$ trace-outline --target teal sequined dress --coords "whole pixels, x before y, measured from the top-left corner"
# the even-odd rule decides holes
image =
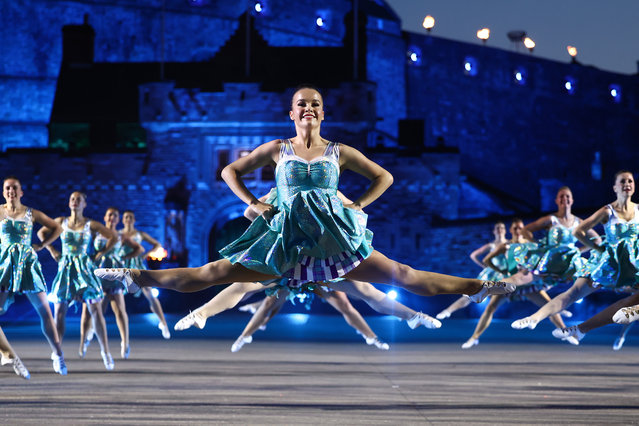
[[[234,263],[239,263],[247,268],[266,274],[282,277],[282,282],[293,288],[312,282],[322,282],[338,278],[349,272],[372,253],[372,233],[366,228],[367,216],[364,212],[344,208],[337,194],[340,169],[339,162],[339,144],[330,142],[321,156],[309,162],[295,155],[291,141],[281,142],[279,160],[275,172],[277,188],[277,212],[269,222],[259,216],[237,240],[220,250],[220,255]]]
[[[606,240],[603,246],[605,251],[601,253],[593,253],[586,264],[577,276],[591,279],[598,286],[617,291],[636,291],[639,287],[639,205],[635,210],[634,218],[628,222],[618,217],[612,206],[608,205],[609,220],[604,226]]]
[[[479,274],[476,278],[483,281],[499,281],[510,275],[509,273],[505,275],[489,267],[485,267]],[[491,259],[491,263],[497,268],[501,270],[508,270],[508,263],[506,255],[502,254],[496,256]],[[496,247],[494,243],[490,243],[490,252],[494,251]]]
[[[530,284],[540,290],[564,282],[572,281],[576,273],[583,268],[585,261],[576,245],[578,240],[571,234],[579,223],[579,219],[575,217],[572,227],[563,226],[555,216],[551,216],[551,227],[544,238],[536,243],[513,244],[510,254],[521,269],[525,269],[533,273],[537,279]]]
[[[122,244],[120,237],[112,248],[100,258],[98,268],[124,268],[125,266],[124,262],[119,255]],[[109,294],[119,294],[126,293],[126,288],[124,284],[118,281],[112,281],[100,279],[104,293]],[[98,235],[94,240],[94,247],[95,251],[100,251],[106,247],[107,239],[100,235]]]
[[[143,257],[139,256],[125,259],[125,257],[134,251],[134,249],[124,244],[122,244],[120,249],[118,253],[120,257],[124,262],[126,268],[141,269],[148,269],[145,261]],[[141,245],[142,241],[142,237],[140,232],[136,232],[131,238],[132,240]],[[120,235],[122,232],[120,230]]]
[[[6,216],[0,223],[0,292],[9,292],[5,309],[12,303],[14,294],[46,292],[47,288],[38,257],[31,245],[33,226],[31,209],[29,207],[22,219],[12,219]]]
[[[94,274],[96,267],[88,253],[92,239],[89,220],[87,220],[82,230],[70,230],[67,217],[62,224],[63,231],[60,237],[62,244],[62,250],[61,257],[58,263],[58,271],[53,281],[51,293],[55,296],[54,303],[78,301],[89,303],[99,302],[104,296],[101,284]]]

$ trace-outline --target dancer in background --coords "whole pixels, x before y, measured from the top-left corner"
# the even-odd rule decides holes
[[[130,246],[126,245],[122,245],[120,255],[125,261],[125,267],[139,269],[148,269],[145,260],[149,253],[162,248],[160,243],[145,232],[139,231],[135,228],[135,215],[133,211],[129,210],[124,210],[122,217],[122,221],[124,228],[120,230],[120,234],[135,242],[143,247],[142,243],[145,242],[153,246],[150,250],[138,256],[132,257],[127,257],[134,249]],[[165,339],[170,339],[171,336],[163,310],[159,300],[154,296],[151,288],[146,287],[141,290],[143,294],[149,303],[151,311],[156,315],[159,321],[158,327]]]
[[[543,307],[532,315],[513,322],[513,328],[526,328],[534,329],[538,322],[601,288],[619,291],[636,291],[639,287],[639,259],[637,259],[637,237],[639,233],[639,208],[630,200],[635,190],[634,176],[630,171],[622,170],[615,174],[613,189],[616,195],[615,201],[601,208],[591,216],[579,224],[574,231],[574,236],[586,246],[594,250],[583,269],[576,275],[577,279],[571,288],[555,297]],[[589,320],[589,330],[611,321],[616,310],[628,305],[632,299],[633,295],[616,303]],[[588,238],[590,231],[600,223],[604,225],[606,239],[604,243]],[[581,341],[586,331],[576,326],[564,330],[560,338],[571,336]]]
[[[3,180],[3,196],[6,203],[0,207],[0,310],[5,313],[16,295],[25,294],[40,317],[42,330],[53,352],[51,356],[54,371],[61,375],[67,375],[67,370],[60,341],[46,295],[47,287],[36,252],[47,246],[59,236],[62,231],[60,225],[41,211],[26,206],[21,203],[23,192],[19,179],[10,175]],[[52,230],[47,238],[41,242],[32,244],[32,234],[34,221]]]
[[[124,267],[126,260],[140,255],[144,251],[143,247],[126,236],[117,234],[116,226],[119,222],[119,210],[114,207],[110,207],[105,211],[104,222],[109,231],[119,237],[110,250],[105,250],[109,240],[99,234],[94,237],[94,248],[97,253],[102,253],[99,260],[99,267],[103,268]],[[129,325],[124,296],[126,288],[121,282],[101,278],[101,285],[106,297],[103,301],[103,309],[106,310],[106,303],[108,299],[115,316],[121,339],[121,358],[126,359],[130,356],[129,333]],[[81,353],[85,353],[90,342],[89,336],[93,334],[87,309],[86,303],[83,307],[81,325]],[[133,249],[125,256],[121,258],[120,253],[124,244]]]
[[[15,374],[25,379],[30,379],[30,374],[10,344],[3,331],[0,326],[0,365],[10,365],[13,367]]]
[[[496,270],[506,270],[506,259],[505,254],[501,254],[492,258],[491,261],[495,267],[493,268],[485,265],[482,261],[480,257],[492,252],[500,245],[507,242],[506,235],[506,228],[504,223],[500,221],[494,224],[492,233],[494,237],[493,241],[485,244],[470,253],[470,259],[482,269],[477,278],[481,280],[500,281],[504,278],[504,274]],[[462,296],[441,312],[437,314],[436,318],[440,320],[446,319],[458,310],[466,308],[472,301],[467,297]]]
[[[75,190],[69,197],[70,217],[56,217],[55,222],[62,227],[63,231],[60,237],[62,245],[61,253],[50,245],[46,247],[53,258],[58,262],[58,270],[53,282],[51,293],[54,297],[55,319],[58,335],[61,342],[64,336],[66,325],[66,314],[70,303],[82,303],[87,306],[91,316],[93,328],[96,333],[101,349],[101,354],[106,370],[114,370],[114,362],[109,349],[106,326],[102,310],[102,302],[104,295],[101,284],[94,274],[95,266],[88,253],[91,244],[92,234],[97,233],[107,240],[106,246],[94,256],[97,261],[114,246],[118,237],[103,225],[84,216],[84,210],[86,206],[86,194]],[[42,227],[37,234],[40,240],[45,240],[50,232],[46,227]],[[81,345],[80,357],[85,357],[84,345]]]
[[[534,286],[531,285],[527,286],[520,286],[512,293],[508,295],[493,295],[481,316],[471,337],[462,345],[462,349],[469,349],[479,344],[479,338],[488,327],[492,321],[493,316],[497,309],[506,302],[521,300],[527,300],[539,306],[543,306],[550,298],[544,290]],[[514,218],[510,226],[511,240],[498,246],[495,250],[490,253],[484,258],[483,263],[489,267],[494,269],[495,272],[507,276],[517,273],[518,268],[518,264],[514,257],[513,253],[519,245],[526,244],[526,239],[523,234],[525,228],[522,219]],[[500,256],[505,256],[506,261],[503,269],[497,267],[493,259]],[[559,315],[550,318],[558,327],[566,327]]]
[[[224,168],[222,176],[233,192],[259,215],[240,238],[221,250],[222,259],[197,268],[181,268],[152,271],[126,268],[96,270],[97,275],[107,279],[124,281],[131,287],[161,287],[183,292],[192,292],[232,282],[283,281],[294,287],[311,282],[324,282],[341,277],[398,286],[420,295],[455,294],[466,293],[478,301],[491,294],[511,292],[515,288],[511,284],[462,278],[417,270],[389,259],[371,247],[372,234],[366,227],[367,216],[361,211],[385,192],[392,182],[392,175],[355,149],[345,145],[327,141],[320,136],[320,129],[324,116],[322,95],[314,88],[303,87],[295,92],[289,115],[295,125],[296,136],[291,139],[271,141],[262,145]],[[276,165],[278,207],[261,202],[244,186],[242,176],[266,165]],[[344,206],[336,195],[340,172],[347,168],[369,179],[372,185],[354,203]]]

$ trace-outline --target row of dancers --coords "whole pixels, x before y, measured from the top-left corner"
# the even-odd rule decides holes
[[[128,292],[157,287],[183,292],[196,292],[214,285],[232,284],[214,298],[179,321],[175,328],[204,327],[207,318],[235,305],[249,293],[266,289],[273,293],[303,294],[320,293],[329,288],[362,298],[381,313],[403,312],[400,316],[411,326],[441,327],[440,320],[406,307],[402,308],[369,283],[397,286],[419,295],[464,294],[475,303],[491,296],[483,327],[490,321],[491,313],[513,293],[543,305],[537,313],[512,323],[515,328],[533,328],[541,320],[561,312],[572,302],[601,287],[634,290],[637,285],[636,249],[639,215],[631,197],[634,192],[633,174],[623,170],[615,176],[614,190],[618,199],[582,222],[570,212],[573,197],[568,188],[562,188],[558,213],[535,222],[527,230],[520,221],[516,226],[527,240],[536,228],[549,228],[544,242],[526,242],[515,233],[510,243],[500,242],[484,261],[505,277],[482,275],[478,278],[462,278],[420,270],[390,259],[372,247],[372,233],[366,228],[367,216],[363,210],[385,192],[392,183],[392,175],[352,147],[326,140],[319,135],[324,117],[323,97],[315,87],[303,86],[293,94],[289,116],[295,127],[296,137],[268,142],[224,168],[222,176],[229,187],[247,206],[253,221],[243,235],[221,250],[222,259],[197,268],[180,268],[150,271],[139,265],[104,265],[93,272],[103,280],[122,283]],[[21,205],[16,194],[21,194],[18,179],[10,178],[3,183],[3,193],[7,202],[3,210],[2,258],[14,243],[26,247],[23,251],[37,261],[35,251],[51,244],[61,232],[62,225],[42,213]],[[618,318],[617,308],[630,321],[637,316],[630,306],[638,302],[632,296],[614,304],[605,312],[578,326],[566,328],[559,316],[555,316],[558,337],[578,342],[590,328]],[[267,164],[275,167],[276,190],[260,200],[246,188],[241,177]],[[337,192],[340,173],[351,170],[369,179],[371,184],[363,194],[352,202]],[[31,246],[24,231],[6,245],[4,228],[14,229],[6,235],[18,234],[17,218],[27,218],[43,225],[42,242]],[[556,280],[578,279],[571,289],[545,303],[544,290]],[[58,340],[50,339],[55,370],[60,370],[62,352]],[[606,238],[603,243],[591,229],[599,223],[604,223]],[[594,252],[587,260],[581,258],[576,239]],[[25,290],[36,294],[34,306],[46,305],[32,282]],[[268,316],[282,297],[265,302],[262,314]],[[5,266],[1,283],[22,283],[8,275]],[[239,337],[235,347],[249,342],[251,333]],[[8,293],[3,285],[0,294],[17,293],[25,289],[13,287]],[[374,334],[362,328],[366,337],[382,343]],[[115,244],[107,231],[105,248]],[[505,264],[497,267],[499,255],[505,255]],[[128,349],[128,339],[123,338],[123,354]],[[105,257],[99,250],[97,258]]]
[[[373,249],[363,209],[379,197],[392,183],[392,175],[351,147],[326,140],[319,135],[324,118],[323,99],[317,88],[303,86],[293,95],[289,117],[295,125],[296,137],[268,142],[224,168],[222,176],[229,187],[249,208],[256,217],[243,235],[220,251],[223,259],[195,268],[182,268],[152,271],[138,269],[116,268],[95,270],[99,276],[124,282],[132,288],[154,286],[182,292],[194,292],[216,285],[236,283],[177,323],[177,327],[204,326],[207,317],[236,304],[248,292],[269,287],[293,292],[310,291],[319,284],[335,290],[346,282],[373,282],[401,287],[419,295],[468,294],[479,300],[491,295],[491,300],[477,328],[465,346],[472,347],[499,305],[513,298],[524,298],[542,306],[536,314],[513,322],[515,328],[532,328],[543,319],[551,317],[558,327],[557,336],[577,344],[587,328],[626,314],[628,322],[635,317],[633,308],[603,314],[576,327],[566,327],[559,315],[571,303],[600,288],[634,291],[639,285],[636,255],[638,214],[637,207],[631,200],[634,189],[634,177],[628,170],[615,174],[614,187],[616,200],[583,221],[571,214],[572,194],[569,188],[562,188],[557,197],[558,211],[527,226],[516,220],[513,241],[500,243],[484,260],[505,279],[495,275],[473,280],[422,271],[396,262]],[[247,189],[241,177],[266,165],[275,166],[276,196],[271,200],[258,198]],[[340,172],[350,170],[370,179],[370,187],[354,201],[340,199],[337,190]],[[550,300],[545,290],[560,281],[575,281],[570,290]],[[542,241],[534,241],[531,233],[545,228],[548,232]],[[607,237],[602,241],[592,229],[602,223]],[[578,241],[593,252],[587,260],[576,245]],[[627,298],[610,307],[620,309],[630,305],[634,299]],[[506,263],[501,267],[495,265],[493,259],[504,254]]]
[[[144,259],[149,252],[161,248],[160,243],[148,234],[135,228],[135,214],[131,211],[124,211],[122,216],[123,228],[118,230],[120,213],[116,207],[110,207],[105,211],[104,224],[84,216],[84,211],[87,205],[87,195],[76,190],[69,197],[70,214],[52,219],[43,212],[23,205],[21,199],[24,194],[18,177],[10,176],[3,180],[4,205],[0,206],[0,311],[5,314],[16,295],[25,294],[40,317],[41,328],[52,350],[53,371],[61,375],[67,375],[67,369],[61,344],[66,330],[66,315],[70,305],[82,304],[81,336],[78,354],[84,359],[93,336],[97,338],[106,370],[114,370],[114,361],[110,351],[104,315],[109,303],[114,313],[121,340],[121,356],[124,360],[130,356],[129,325],[124,296],[127,288],[119,282],[100,279],[93,274],[97,267],[145,267]],[[0,332],[0,351],[3,365],[11,364],[18,375],[28,379],[30,374],[7,340],[5,334]],[[47,287],[37,253],[45,248],[59,265],[47,299]],[[149,287],[140,292],[149,302],[151,310],[158,318],[160,331],[166,340],[171,337],[161,305]],[[36,233],[41,242],[32,244],[33,223],[43,225]],[[61,241],[61,252],[51,246],[59,237]],[[54,302],[54,314],[49,307],[49,298]],[[149,251],[145,250],[143,242],[152,247]]]

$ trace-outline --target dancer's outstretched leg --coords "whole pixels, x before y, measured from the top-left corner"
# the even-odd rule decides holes
[[[521,270],[501,281],[514,284],[517,286],[521,286],[530,284],[534,278],[533,274],[527,270]]]
[[[612,319],[615,323],[622,324],[629,324],[639,319],[639,291],[619,301],[624,303],[624,306],[619,309],[613,315]]]
[[[545,291],[541,290],[543,291],[527,294],[526,297],[528,300],[540,308],[542,308],[548,303],[552,300]],[[567,328],[560,314],[558,313],[549,316],[550,321],[558,328],[561,329]]]
[[[65,333],[66,325],[66,316],[68,309],[68,303],[55,303],[54,306],[54,317],[56,328],[57,333],[61,344]]]
[[[420,312],[417,312],[410,308],[390,298],[383,292],[379,290],[369,283],[355,280],[340,280],[342,281],[333,282],[326,284],[330,287],[336,290],[342,291],[351,296],[357,297],[365,302],[376,311],[383,314],[390,315],[406,320],[409,326],[414,329],[420,325],[424,325],[428,328],[437,328],[441,327],[441,323],[437,320]]]
[[[241,334],[236,340],[231,347],[231,352],[238,352],[244,345],[252,342],[252,336],[260,327],[265,325],[281,308],[287,300],[288,291],[284,289],[280,289],[277,295],[270,295],[263,299],[255,312]]]
[[[167,322],[160,302],[157,297],[154,296],[150,287],[142,288],[142,292],[145,297],[149,303],[151,311],[155,314],[159,321],[158,327],[161,331],[164,338],[167,339],[171,338]]]
[[[596,328],[613,323],[613,315],[623,307],[636,302],[639,301],[639,293],[635,293],[631,295],[619,300],[598,313],[582,323],[578,325],[554,331],[553,335],[558,338],[564,339],[569,336],[573,336],[579,340],[583,339],[586,333]]]
[[[195,310],[175,324],[174,329],[179,331],[189,328],[194,325],[201,329],[205,327],[206,319],[236,306],[244,297],[247,293],[261,291],[276,284],[266,285],[266,286],[258,282],[235,282],[223,290],[205,304]]]
[[[621,349],[624,345],[626,336],[629,330],[634,324],[635,323],[630,323],[622,326],[622,328],[621,332],[613,344],[613,350],[617,351]]]
[[[121,338],[121,357],[124,359],[128,359],[130,355],[129,325],[124,296],[122,293],[115,293],[108,296],[110,299],[110,304],[116,318],[116,322]]]
[[[106,323],[102,311],[102,305],[100,301],[95,303],[91,303],[88,307],[96,337],[97,337],[101,350],[101,355],[106,369],[110,371],[114,369],[114,362],[109,348],[106,327]]]
[[[494,314],[499,307],[509,299],[502,295],[492,295],[480,318],[472,335],[462,346],[463,349],[467,349],[471,348],[479,343],[479,338],[483,332],[487,329],[491,322]]]
[[[592,285],[592,281],[585,278],[578,278],[570,289],[558,295],[532,315],[513,322],[511,327],[518,329],[528,328],[533,329],[536,327],[537,323],[551,315],[558,313],[576,301],[590,294],[596,290]]]
[[[88,308],[86,303],[83,303],[80,324],[80,344],[79,348],[78,353],[81,358],[85,357],[88,347],[92,339],[94,332],[91,316]],[[98,307],[104,315],[104,305],[101,301],[98,306]]]
[[[465,308],[473,302],[467,297],[463,296],[456,299],[453,303],[443,310],[437,314],[436,318],[440,320],[446,319],[452,315],[452,313]]]
[[[502,283],[484,282],[480,280],[462,278],[435,273],[417,270],[389,259],[378,251],[374,252],[344,277],[365,281],[372,281],[401,287],[416,294],[428,296],[440,294],[467,294],[479,301],[489,294],[502,294],[514,291],[514,285]],[[158,287],[171,289],[182,292],[193,292],[202,290],[211,286],[225,284],[233,282],[266,281],[277,277],[253,271],[224,259],[222,259],[197,268],[181,268],[161,270],[113,269],[97,269],[95,274],[104,279],[124,281],[131,285],[143,287]]]
[[[61,357],[63,354],[60,341],[52,314],[44,292],[39,292],[37,293],[27,293],[26,295],[40,317],[41,321],[41,328],[51,348],[56,355]]]
[[[11,364],[16,374],[21,377],[28,380],[30,378],[30,374],[10,344],[3,331],[0,326],[0,364],[3,365]]]

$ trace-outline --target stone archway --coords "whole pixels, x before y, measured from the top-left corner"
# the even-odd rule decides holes
[[[219,250],[242,235],[251,222],[243,216],[240,216],[222,223],[220,222],[214,224],[209,233],[208,254],[208,262],[220,259]]]

